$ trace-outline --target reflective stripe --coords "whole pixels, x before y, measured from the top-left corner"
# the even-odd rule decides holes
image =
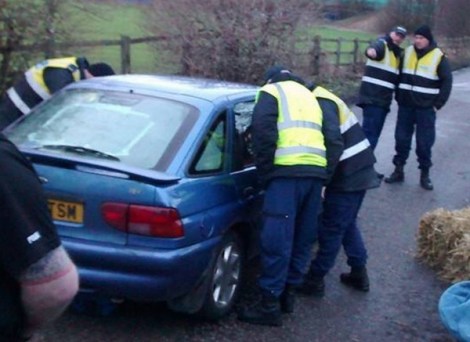
[[[31,110],[26,104],[19,96],[15,89],[12,87],[7,90],[7,94],[12,102],[13,102],[17,109],[19,109],[24,115],[28,114]]]
[[[347,131],[354,125],[358,123],[358,121],[354,114],[349,114],[346,121],[341,124],[340,127],[341,134],[345,133]]]
[[[342,161],[351,157],[361,152],[366,149],[370,146],[368,139],[365,139],[360,142],[344,150],[339,160]]]
[[[290,147],[286,147],[278,148],[275,153],[275,157],[277,157],[295,154],[313,154],[318,155],[322,157],[326,157],[326,151],[316,148],[309,147],[305,146],[292,146]]]
[[[417,86],[409,85],[411,84],[400,83],[399,86],[400,89],[403,89],[417,92],[427,94],[439,94],[440,90],[435,88],[428,88]]]
[[[278,123],[278,130],[282,130],[292,128],[306,128],[310,129],[321,130],[321,126],[320,125],[313,122],[297,120],[294,121]]]
[[[27,70],[29,71],[25,72],[25,77],[27,82],[37,95],[38,95],[44,100],[45,100],[51,97],[51,96],[45,89],[41,87],[41,85],[37,83],[31,70]]]
[[[280,98],[281,105],[281,109],[283,113],[283,117],[284,121],[282,122],[278,122],[277,126],[279,131],[284,129],[293,128],[307,128],[316,130],[321,131],[321,125],[311,122],[300,120],[292,120],[289,108],[288,103],[287,97],[284,91],[280,85],[276,83],[272,85],[274,85],[278,91]]]
[[[419,71],[415,72],[414,70],[408,69],[403,69],[402,73],[404,74],[421,76],[422,77],[432,80],[439,80],[439,78],[438,76],[434,74],[421,72]]]
[[[363,76],[362,79],[362,81],[375,84],[378,85],[391,89],[394,89],[395,87],[396,86],[392,83],[374,78],[367,76]]]
[[[383,70],[390,72],[394,74],[399,74],[399,70],[397,68],[387,65],[383,63],[368,59],[366,63],[366,66],[370,66]]]

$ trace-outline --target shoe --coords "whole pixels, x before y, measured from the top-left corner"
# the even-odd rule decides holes
[[[397,165],[395,168],[395,169],[392,174],[384,179],[385,182],[390,184],[394,183],[403,182],[404,180],[404,174],[403,165]]]
[[[280,306],[280,302],[279,298],[269,293],[262,294],[261,300],[252,306],[246,307],[241,310],[238,315],[238,320],[252,324],[260,325],[273,326],[282,326],[282,319]]]
[[[339,276],[342,283],[355,289],[360,291],[367,292],[369,291],[370,286],[366,268],[365,267],[358,269],[352,269],[350,273],[343,273]]]
[[[291,284],[286,284],[286,286],[283,292],[280,297],[280,306],[281,312],[286,313],[293,313],[295,304],[295,286]]]
[[[310,273],[308,273],[305,277],[303,284],[299,287],[297,288],[297,292],[298,292],[304,295],[318,297],[323,297],[325,294],[325,287],[324,278],[320,276],[315,276]]]
[[[433,190],[433,185],[431,180],[429,176],[429,170],[422,170],[421,173],[420,180],[420,184],[423,189],[428,190]]]

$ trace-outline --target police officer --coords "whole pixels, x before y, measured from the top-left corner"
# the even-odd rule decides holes
[[[334,170],[333,176],[326,186],[321,217],[318,232],[318,250],[302,285],[298,291],[308,295],[324,296],[324,277],[333,266],[342,244],[347,256],[347,263],[351,268],[350,272],[341,274],[340,279],[342,283],[355,289],[363,291],[369,291],[369,281],[366,268],[367,258],[367,251],[357,224],[357,216],[367,190],[380,186],[380,180],[373,166],[376,161],[371,147],[356,117],[344,102],[331,92],[319,86],[313,85],[308,87],[312,89],[322,109],[324,126],[331,130],[340,130],[343,144],[339,163]]]
[[[77,81],[95,76],[102,76],[113,75],[114,71],[108,64],[104,63],[89,64],[86,58],[82,57],[68,57],[64,58],[51,59],[40,62],[25,72],[19,80],[10,88],[4,94],[0,103],[0,130],[7,126],[19,117],[28,114],[34,106],[47,99],[54,93],[69,84]]]
[[[423,25],[414,32],[414,44],[406,49],[397,94],[398,114],[395,132],[395,149],[396,153],[393,159],[395,170],[384,182],[389,183],[404,182],[404,167],[410,152],[413,133],[416,126],[416,151],[419,167],[421,171],[420,182],[421,187],[427,190],[433,190],[433,185],[429,175],[429,171],[432,165],[431,150],[435,140],[435,130],[436,112],[445,105],[450,95],[452,86],[452,74],[450,65],[442,50],[437,46],[430,29],[427,25]]]
[[[378,39],[367,48],[365,52],[367,59],[364,76],[363,75],[359,93],[359,101],[357,105],[363,109],[363,129],[366,136],[369,139],[372,149],[376,148],[387,114],[389,113],[394,91],[398,83],[399,67],[400,60],[403,50],[400,46],[406,36],[407,32],[405,28],[401,26],[397,26],[387,35]]]
[[[255,161],[261,181],[266,187],[263,211],[263,225],[261,235],[261,269],[258,283],[261,294],[261,301],[242,310],[238,316],[240,320],[254,324],[277,326],[282,325],[281,312],[293,313],[293,302],[294,288],[301,283],[310,258],[310,254],[316,234],[317,218],[323,184],[327,177],[327,154],[324,139],[334,139],[324,136],[322,129],[322,114],[318,102],[300,78],[281,66],[269,68],[265,76],[266,83],[259,91],[252,121],[252,138]],[[329,164],[334,165],[337,161],[332,160]],[[342,138],[338,134],[337,141]]]

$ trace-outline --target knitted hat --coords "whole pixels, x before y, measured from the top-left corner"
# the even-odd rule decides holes
[[[397,26],[392,29],[392,32],[396,32],[394,33],[401,35],[403,38],[406,37],[407,33],[407,31],[404,27],[400,26]]]
[[[88,67],[88,71],[94,76],[105,76],[114,75],[115,73],[111,66],[105,63],[94,63],[96,64],[92,64]]]
[[[422,25],[413,33],[416,35],[420,35],[426,38],[430,43],[433,42],[433,35],[432,35],[430,27],[426,25]]]

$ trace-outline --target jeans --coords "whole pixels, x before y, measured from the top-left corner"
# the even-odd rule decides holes
[[[259,285],[262,291],[270,293],[278,298],[283,291],[286,283],[294,285],[301,284],[311,256],[311,252],[317,233],[318,212],[321,201],[321,191],[323,184],[323,180],[318,178],[275,178],[267,186],[263,208],[263,225],[261,233],[261,273],[259,279]]]
[[[318,236],[319,248],[315,257],[310,266],[311,275],[324,277],[334,265],[342,245],[347,257],[347,262],[350,267],[358,268],[365,267],[367,260],[367,252],[359,229],[357,225],[357,216],[363,201],[366,191],[347,192],[331,191],[325,191],[324,207],[321,219],[321,224],[318,229]]]
[[[427,171],[433,165],[431,160],[432,154],[431,150],[435,140],[435,129],[436,113],[433,108],[429,108],[423,109],[400,106],[398,110],[398,115],[395,132],[395,147],[396,153],[393,159],[394,165],[405,165],[411,149],[412,138],[416,125],[416,152],[419,168]]]
[[[384,125],[386,117],[389,112],[389,107],[382,107],[374,105],[363,105],[363,121],[362,126],[364,133],[368,139],[370,143],[373,150],[374,150],[378,143],[378,141]]]

